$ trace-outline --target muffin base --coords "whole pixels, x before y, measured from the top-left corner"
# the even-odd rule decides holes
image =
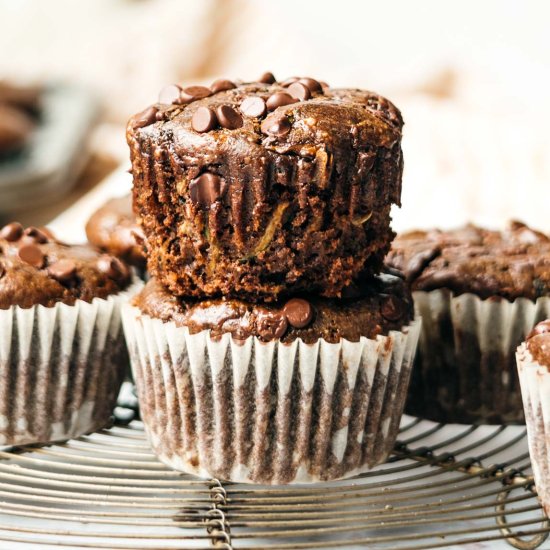
[[[512,302],[502,299],[491,299],[483,300],[472,294],[453,296],[450,291],[436,290],[429,292],[417,291],[413,293],[417,313],[422,316],[423,324],[415,366],[412,376],[408,400],[405,409],[405,413],[438,422],[483,424],[520,423],[525,421],[515,360],[516,348],[539,321],[550,317],[550,298],[544,296],[536,301],[520,298]]]
[[[0,445],[15,445],[44,443],[69,439],[102,428],[109,422],[127,365],[127,353],[121,330],[120,305],[137,289],[137,285],[105,299],[96,298],[90,303],[79,299],[73,306],[59,303],[49,308],[40,305],[26,309],[14,306],[7,310],[0,310],[0,331],[3,336],[0,345]]]
[[[320,340],[314,344],[305,344],[299,339],[288,345],[275,341],[264,343],[253,337],[238,342],[226,334],[214,341],[206,330],[191,335],[187,328],[146,316],[134,307],[124,306],[123,321],[147,435],[158,458],[173,468],[204,477],[215,477],[229,481],[271,484],[304,483],[348,477],[367,470],[386,459],[393,447],[398,431],[420,327],[419,320],[385,337],[333,344]]]

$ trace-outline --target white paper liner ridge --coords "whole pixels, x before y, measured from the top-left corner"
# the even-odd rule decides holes
[[[104,426],[111,416],[127,364],[127,354],[122,333],[120,307],[142,284],[136,281],[127,290],[103,299],[97,297],[89,303],[79,299],[72,305],[58,303],[52,307],[36,306],[26,309],[16,306],[0,311],[0,423],[0,445],[17,445],[64,440],[84,434]]]
[[[517,364],[525,415],[529,449],[534,478],[538,494],[547,516],[550,514],[550,372],[547,367],[534,362],[524,343],[517,350]]]
[[[406,412],[440,422],[489,423],[523,422],[523,409],[516,371],[515,354],[517,347],[538,322],[550,317],[550,297],[539,298],[536,302],[523,298],[511,301],[496,298],[482,299],[471,293],[454,296],[449,290],[435,290],[430,292],[418,291],[413,293],[416,311],[423,321],[418,353],[410,387],[411,398],[407,403]]]
[[[386,459],[395,442],[406,396],[409,378],[421,324],[419,318],[404,329],[373,340],[363,338],[358,342],[341,341],[335,345],[322,340],[310,345],[298,340],[286,345],[276,341],[264,343],[253,336],[238,344],[228,333],[214,341],[207,330],[191,335],[186,328],[141,314],[135,307],[126,304],[122,311],[124,328],[140,402],[141,413],[151,445],[159,458],[171,467],[205,477],[213,477],[240,482],[273,483],[313,482],[350,476],[366,470]]]

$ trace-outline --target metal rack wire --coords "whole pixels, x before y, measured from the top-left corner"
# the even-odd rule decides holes
[[[388,463],[367,474],[350,480],[310,486],[262,487],[199,479],[171,471],[157,461],[150,451],[140,422],[134,420],[126,426],[118,426],[62,444],[0,451],[0,549],[63,547],[67,548],[140,549],[206,548],[233,549],[387,548],[407,550],[454,547],[471,543],[509,544],[522,550],[549,547],[546,541],[550,527],[536,499],[523,427],[441,425],[404,417],[398,445]]]

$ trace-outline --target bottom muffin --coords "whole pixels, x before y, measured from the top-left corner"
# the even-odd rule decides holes
[[[353,476],[385,460],[392,449],[398,432],[421,322],[413,320],[412,300],[401,278],[384,273],[340,300],[305,296],[277,304],[253,304],[231,299],[187,301],[173,297],[153,279],[123,312],[123,322],[139,397],[142,417],[154,451],[161,460],[176,469],[206,477],[215,477],[232,481],[272,484],[310,482]]]
[[[538,324],[529,335],[526,341],[517,350],[517,363],[523,401],[531,462],[538,494],[547,516],[550,516],[550,319]]]

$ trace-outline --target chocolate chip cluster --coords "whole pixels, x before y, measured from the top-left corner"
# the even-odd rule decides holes
[[[261,130],[265,135],[279,137],[287,135],[292,129],[291,123],[284,113],[269,114],[281,107],[308,100],[317,95],[322,95],[329,85],[309,77],[292,77],[278,83],[273,74],[266,71],[257,82],[269,86],[277,85],[287,91],[277,90],[266,96],[264,87],[254,94],[247,95],[240,103],[238,110],[230,105],[221,105],[214,109],[206,106],[199,107],[193,115],[191,122],[192,129],[199,133],[209,132],[220,128],[230,130],[234,130],[243,127],[243,117],[262,119]],[[200,86],[182,87],[176,84],[168,85],[160,91],[158,103],[162,106],[171,106],[167,109],[161,109],[157,106],[151,106],[135,117],[133,123],[136,128],[144,127],[163,119],[178,106],[184,107],[192,102],[209,97],[220,92],[236,89],[239,85],[227,79],[218,79],[210,87]]]
[[[18,222],[11,222],[0,229],[0,278],[4,277],[10,270],[16,279],[20,267],[29,266],[48,276],[62,285],[69,287],[77,286],[84,271],[95,271],[98,275],[106,277],[118,283],[126,283],[130,277],[130,270],[124,263],[114,256],[97,254],[90,250],[82,254],[82,247],[75,247],[73,253],[73,248],[57,240],[50,230],[46,228],[29,227],[25,228]]]
[[[282,309],[275,311],[267,311],[259,314],[256,321],[256,329],[261,338],[266,340],[279,339],[283,337],[290,326],[299,329],[307,327],[313,319],[314,315],[313,307],[309,301],[301,298],[292,298],[286,302]]]

